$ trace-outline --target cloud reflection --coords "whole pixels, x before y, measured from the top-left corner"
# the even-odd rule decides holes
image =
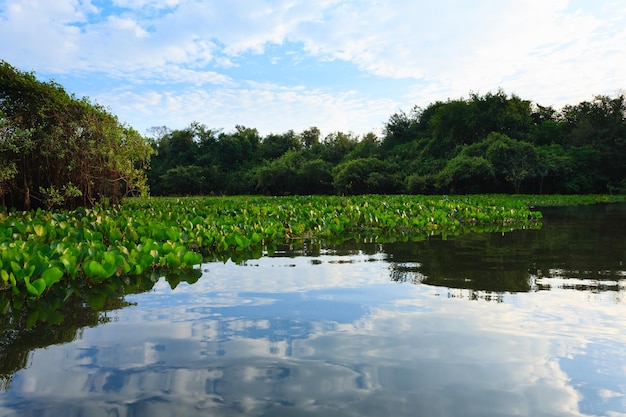
[[[546,291],[503,295],[501,303],[448,297],[448,288],[389,282],[390,262],[359,253],[343,263],[331,255],[319,257],[314,265],[309,258],[262,258],[243,265],[207,263],[204,277],[194,285],[182,284],[174,290],[160,282],[152,293],[129,296],[138,306],[117,311],[113,322],[84,330],[81,340],[36,351],[29,368],[16,374],[9,392],[0,395],[0,416],[91,416],[282,415],[307,415],[550,416],[607,415],[626,412],[623,395],[626,380],[603,362],[610,355],[610,363],[624,371],[626,364],[622,348],[626,347],[626,305],[610,303],[584,292]],[[601,377],[612,371],[611,378]]]

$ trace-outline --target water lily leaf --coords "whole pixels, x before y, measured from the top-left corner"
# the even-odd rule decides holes
[[[116,254],[112,252],[105,252],[103,256],[105,262],[116,264]]]
[[[46,270],[42,273],[41,279],[43,279],[44,280],[47,287],[51,287],[52,285],[60,280],[63,275],[63,271],[59,268],[58,267],[54,267]]]
[[[187,251],[183,256],[183,262],[187,265],[189,266],[199,264],[202,262],[202,255],[191,251]]]
[[[28,278],[25,278],[24,282],[25,282],[28,293],[32,295],[37,297],[43,293],[43,292],[46,288],[46,284],[44,280],[40,278],[31,283],[30,282]]]
[[[32,277],[33,274],[35,270],[35,265],[29,265],[29,266],[24,268],[22,273],[25,278],[28,277],[28,278]]]
[[[21,275],[17,275],[21,273],[22,269],[22,268],[17,262],[13,261],[11,261],[11,267],[14,274],[21,277]]]
[[[251,239],[252,243],[256,243],[255,244],[261,241],[262,240],[262,236],[259,234],[255,232],[254,231],[250,237],[250,241]]]
[[[178,268],[179,267],[181,263],[179,258],[176,254],[172,253],[168,253],[165,258],[166,258],[167,266],[172,269]]]
[[[120,230],[116,229],[113,229],[109,231],[109,235],[108,237],[110,242],[115,242],[121,239],[122,237],[122,233]]]
[[[101,278],[105,276],[106,272],[101,264],[93,260],[89,260],[83,265],[83,269],[85,273],[88,277],[97,279]]]
[[[40,224],[36,224],[33,228],[35,233],[38,237],[40,237],[44,236],[46,231],[44,225]]]
[[[165,232],[170,241],[176,241],[180,239],[180,232],[174,229],[166,229]]]
[[[37,321],[39,317],[39,310],[36,310],[29,314],[29,315],[27,319],[26,328],[28,329],[32,327]]]
[[[34,287],[37,292],[37,296],[41,295],[45,290],[47,287],[46,282],[41,278],[39,278],[32,282],[32,286]]]
[[[85,298],[88,305],[94,310],[99,310],[103,308],[105,304],[106,300],[106,298],[104,294],[98,293],[88,293]]]
[[[105,273],[101,278],[109,278],[115,274],[117,269],[117,266],[113,263],[107,262],[102,263],[102,267]]]

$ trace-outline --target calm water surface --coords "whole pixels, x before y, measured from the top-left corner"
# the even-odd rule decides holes
[[[105,312],[93,312],[97,320],[86,320],[84,311],[67,317],[65,325],[20,332],[4,330],[5,341],[0,344],[5,388],[0,394],[0,416],[429,416],[626,416],[626,204],[544,209],[543,229],[428,239],[420,242],[378,244],[372,243],[347,244],[323,250],[316,249],[280,252],[241,264],[204,263],[202,279],[192,285],[182,283],[173,290],[163,279],[148,293],[125,296],[124,302]]]

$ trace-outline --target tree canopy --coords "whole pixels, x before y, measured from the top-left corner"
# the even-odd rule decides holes
[[[541,105],[501,91],[432,103],[424,108],[417,107],[391,115],[379,136],[371,132],[360,137],[349,132],[332,132],[323,137],[318,127],[263,136],[255,128],[239,125],[230,133],[194,122],[185,128],[173,130],[164,126],[151,128],[149,140],[124,124],[100,105],[70,95],[55,81],[41,82],[31,73],[20,71],[0,60],[0,205],[19,209],[87,206],[104,199],[116,202],[125,195],[150,193],[154,195],[263,194],[271,195],[395,193],[438,194],[465,193],[626,193],[626,99],[624,95],[595,97],[591,100],[557,109]]]
[[[127,194],[147,194],[147,179],[145,172],[152,150],[146,139],[133,129],[120,123],[117,118],[101,106],[83,98],[79,99],[67,93],[62,86],[53,81],[43,82],[38,80],[33,73],[20,71],[4,61],[0,61],[0,204],[21,209],[63,207],[88,206],[105,199],[115,202]]]
[[[469,98],[435,102],[424,108],[415,107],[409,111],[392,114],[384,127],[382,138],[370,132],[359,138],[351,133],[333,132],[322,138],[319,129],[313,127],[300,133],[289,132],[262,137],[253,129],[238,127],[231,133],[212,130],[196,123],[184,130],[170,131],[154,139],[153,145],[157,153],[148,176],[152,193],[159,195],[184,194],[224,194],[257,193],[279,195],[291,194],[432,193],[624,193],[626,189],[626,101],[623,94],[615,97],[599,96],[590,101],[567,106],[560,110],[532,103],[517,96],[499,91],[483,95],[470,94]],[[171,144],[183,138],[183,149],[175,150]]]

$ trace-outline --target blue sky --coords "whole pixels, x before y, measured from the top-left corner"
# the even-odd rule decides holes
[[[479,1],[457,0],[315,0],[0,0],[0,58],[23,70],[34,71],[43,80],[54,79],[78,96],[87,96],[110,109],[122,121],[144,133],[152,126],[183,128],[196,121],[215,129],[231,130],[238,124],[257,128],[262,134],[301,131],[315,125],[325,134],[340,131],[356,133],[378,132],[393,113],[441,100],[467,97],[470,92],[485,93],[500,88],[542,105],[561,106],[591,99],[598,94],[616,95],[626,90],[626,3],[622,0],[485,0]]]

